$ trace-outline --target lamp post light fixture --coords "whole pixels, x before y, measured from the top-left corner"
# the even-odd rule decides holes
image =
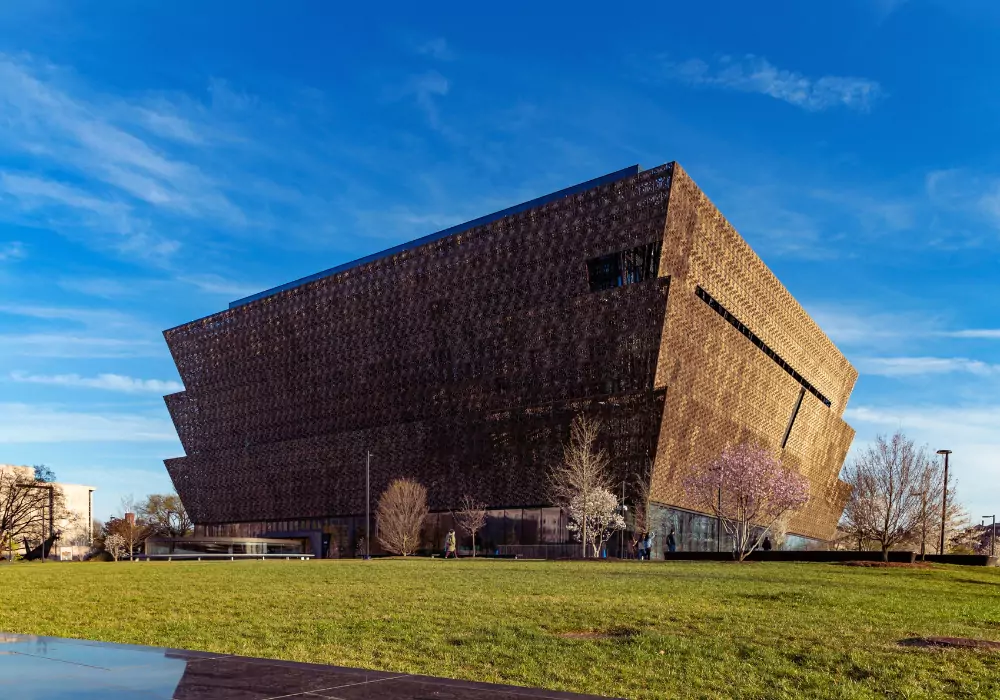
[[[990,515],[986,516],[982,516],[982,523],[985,528],[985,520],[991,517],[992,521],[990,539],[990,555],[991,557],[995,556],[996,521],[996,515]]]
[[[939,449],[936,453],[944,456],[944,477],[942,501],[942,523],[940,541],[939,554],[944,555],[945,551],[946,528],[947,512],[947,505],[949,456],[953,451],[945,449]]]

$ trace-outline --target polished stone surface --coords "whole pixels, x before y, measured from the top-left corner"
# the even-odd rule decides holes
[[[588,696],[507,686],[491,685],[384,672],[169,649],[49,637],[37,637],[0,633],[0,698],[23,700],[216,700],[274,700],[281,698],[308,700],[526,700],[585,700]]]

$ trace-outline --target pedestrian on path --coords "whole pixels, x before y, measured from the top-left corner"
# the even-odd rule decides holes
[[[457,541],[454,529],[450,529],[446,537],[444,558],[446,559],[450,556],[458,559],[457,550]]]
[[[676,552],[676,546],[675,529],[672,527],[668,535],[667,540],[668,551],[672,553]]]

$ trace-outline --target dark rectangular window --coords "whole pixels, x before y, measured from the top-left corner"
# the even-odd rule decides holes
[[[657,278],[662,244],[660,240],[629,249],[612,253],[588,260],[587,263],[590,291],[595,292]]]
[[[696,295],[752,342],[794,379],[807,391],[814,395],[827,407],[832,406],[831,402],[789,365],[774,351],[769,347],[757,336],[726,309],[706,291],[698,285],[696,289]]]

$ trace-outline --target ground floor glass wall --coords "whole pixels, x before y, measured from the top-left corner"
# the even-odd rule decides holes
[[[499,509],[487,511],[486,526],[476,535],[476,552],[481,555],[521,556],[528,558],[563,558],[580,556],[582,545],[573,541],[565,513],[555,506],[529,508]],[[308,541],[307,551],[316,553],[323,558],[357,557],[364,555],[365,519],[363,515],[268,522],[196,525],[196,535],[208,537],[302,537]],[[732,552],[732,541],[723,528],[720,533],[717,518],[653,503],[651,517],[652,529],[654,533],[653,558],[662,560],[670,530],[674,529],[677,550],[681,552]],[[451,512],[429,513],[423,524],[419,554],[441,553],[449,529],[456,529],[460,555],[472,555],[472,538],[458,527]],[[602,552],[602,556],[634,558],[632,520],[628,517],[629,530],[613,535]],[[784,541],[776,544],[776,549],[808,549],[825,548],[825,543],[789,534]],[[386,554],[378,540],[377,521],[373,514],[370,526],[370,551],[373,555]]]
[[[667,547],[668,535],[673,528],[677,551],[702,552],[733,552],[733,540],[720,525],[719,520],[712,516],[655,504],[651,504],[651,519],[656,536],[654,540],[654,558],[661,558]],[[825,543],[796,535],[788,534],[783,538],[770,535],[774,549],[787,550],[800,550],[825,548]]]

